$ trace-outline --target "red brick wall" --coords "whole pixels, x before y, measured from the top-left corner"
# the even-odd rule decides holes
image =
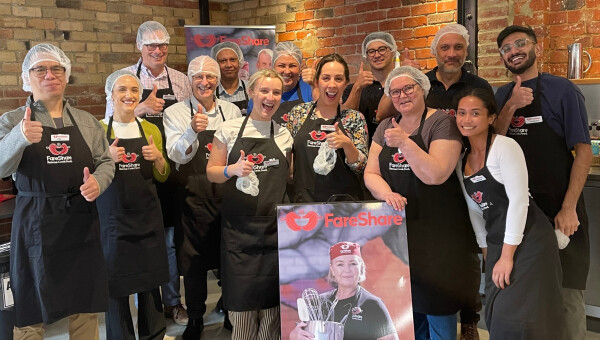
[[[496,42],[496,38],[499,32],[505,27],[512,24],[529,25],[533,27],[544,51],[540,62],[542,71],[566,77],[567,63],[567,45],[576,42],[582,43],[584,49],[589,52],[594,60],[589,71],[585,74],[585,78],[600,78],[600,22],[600,0],[594,0],[490,0],[479,0],[479,7],[479,59],[480,75],[489,80],[507,80],[505,68],[500,59]],[[583,65],[587,65],[586,57]]]

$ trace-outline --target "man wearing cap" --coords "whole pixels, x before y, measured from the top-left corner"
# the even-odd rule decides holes
[[[221,78],[218,88],[215,94],[217,98],[233,103],[239,108],[244,116],[247,111],[248,103],[249,99],[247,94],[245,82],[239,78],[239,70],[244,64],[244,57],[241,48],[234,42],[225,41],[215,45],[211,50],[211,57],[218,62],[220,68]]]
[[[354,83],[347,85],[342,98],[344,102],[344,108],[352,109],[360,111],[365,117],[367,124],[370,139],[371,139],[378,125],[377,114],[377,109],[384,93],[383,85],[388,75],[394,68],[394,60],[397,50],[396,42],[391,34],[384,32],[375,32],[366,36],[362,44],[362,55],[370,67],[370,71],[366,70],[363,61],[360,65],[357,79]],[[397,111],[391,105],[390,116]]]
[[[272,64],[273,51],[269,49],[261,49],[258,54],[257,57],[256,67],[258,71],[259,70],[267,68],[271,68]]]
[[[585,339],[586,320],[584,295],[590,260],[588,230],[588,220],[582,192],[592,160],[586,108],[583,95],[578,88],[569,80],[538,71],[537,58],[541,56],[542,48],[537,42],[535,32],[529,27],[513,25],[501,31],[497,39],[500,55],[506,67],[512,74],[513,82],[499,88],[496,94],[498,107],[502,108],[494,125],[498,133],[503,133],[516,140],[523,150],[528,168],[530,193],[537,204],[554,223],[554,227],[570,238],[570,242],[560,253],[563,275],[563,286],[562,293],[565,321],[561,328],[560,339]]]
[[[136,45],[141,54],[140,60],[135,64],[124,69],[133,72],[141,81],[144,88],[141,101],[134,111],[136,116],[144,118],[158,127],[163,137],[163,150],[167,148],[163,122],[163,113],[166,108],[191,96],[191,87],[185,74],[166,66],[168,54],[170,37],[165,27],[156,21],[147,21],[140,25],[137,32]],[[179,274],[177,270],[176,255],[174,240],[174,230],[180,214],[175,204],[176,193],[172,175],[164,183],[156,183],[162,211],[169,264],[170,281],[161,287],[163,303],[165,307],[165,317],[171,317],[178,324],[183,325],[187,324],[187,314],[181,303],[179,290],[180,286]],[[106,108],[106,118],[113,115],[113,105],[109,101]],[[172,169],[174,166],[173,162],[168,160]]]
[[[192,60],[188,67],[188,76],[192,88],[193,96],[168,108],[165,112],[165,131],[167,138],[167,152],[170,158],[175,161],[181,190],[179,200],[182,207],[181,227],[176,232],[177,254],[180,272],[184,277],[185,296],[189,321],[183,336],[183,340],[199,340],[203,329],[203,316],[206,310],[207,286],[207,270],[220,268],[220,242],[221,222],[220,215],[221,197],[220,193],[221,185],[210,184],[206,177],[206,166],[212,147],[212,141],[216,129],[225,121],[241,117],[241,112],[236,105],[216,98],[215,94],[218,87],[220,75],[219,63],[207,56],[199,56]]]
[[[62,50],[45,42],[32,47],[28,52],[22,65],[23,90],[32,93],[24,106],[0,116],[0,177],[14,175],[18,192],[12,224],[10,275],[14,299],[15,324],[14,339],[43,339],[43,325],[68,317],[70,340],[98,339],[98,312],[106,311],[108,299],[108,282],[100,238],[98,215],[94,201],[110,184],[114,175],[114,166],[102,126],[91,114],[70,106],[63,96],[71,71],[71,63]]]

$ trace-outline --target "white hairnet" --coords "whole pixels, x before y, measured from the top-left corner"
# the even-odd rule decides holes
[[[161,44],[165,43],[169,45],[170,37],[165,27],[161,23],[154,21],[148,21],[141,24],[138,29],[136,41],[138,50],[142,51],[143,45],[156,44]]]
[[[233,51],[238,57],[239,61],[239,65],[241,68],[244,64],[244,59],[243,54],[239,45],[233,42],[227,41],[217,44],[211,48],[211,55],[214,60],[218,60],[217,55],[221,50],[225,49],[229,49]]]
[[[463,25],[457,24],[450,24],[441,28],[436,34],[432,42],[431,47],[431,54],[435,57],[437,53],[436,51],[437,45],[442,36],[449,33],[452,33],[460,35],[464,38],[466,43],[467,48],[469,44],[469,35],[467,29]]]
[[[381,42],[385,44],[390,48],[393,53],[397,51],[397,46],[395,41],[392,35],[388,33],[384,32],[373,32],[366,36],[362,44],[362,54],[363,58],[367,58],[367,52],[369,44],[376,41]]]
[[[282,56],[289,55],[293,57],[297,61],[300,66],[302,62],[302,53],[299,47],[297,47],[294,43],[287,41],[289,42],[281,42],[276,45],[273,51],[273,55],[272,64],[275,65],[277,59]]]
[[[140,80],[133,72],[125,70],[117,70],[108,76],[106,80],[105,87],[106,100],[109,102],[112,100],[112,93],[114,86],[118,79],[122,77],[129,76],[133,78],[137,81],[140,94],[144,90],[144,88]],[[138,101],[139,102],[142,96],[140,95]]]
[[[411,66],[403,66],[393,69],[387,77],[385,84],[384,91],[387,96],[389,96],[389,93],[391,82],[395,79],[402,76],[406,76],[412,79],[419,84],[422,88],[424,92],[425,98],[426,98],[431,87],[430,82],[427,76],[423,72],[418,69]]]
[[[29,70],[34,67],[38,63],[44,61],[53,61],[58,62],[61,66],[65,68],[65,72],[66,82],[68,83],[71,71],[71,64],[70,60],[60,48],[48,43],[42,43],[32,47],[25,56],[22,66],[22,70],[23,90],[31,93],[30,78]]]
[[[188,77],[192,82],[192,77],[197,74],[202,73],[209,73],[217,77],[217,83],[219,83],[221,77],[219,64],[213,59],[208,56],[198,56],[191,61],[188,66]]]

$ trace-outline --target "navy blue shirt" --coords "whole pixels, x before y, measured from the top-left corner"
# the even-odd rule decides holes
[[[303,81],[301,77],[300,78],[298,84],[294,89],[287,92],[282,93],[281,101],[282,103],[287,101],[294,100],[298,99],[297,91],[299,85],[302,93],[303,102],[310,102],[313,100],[312,95],[312,87],[308,84]],[[252,112],[253,105],[253,101],[254,100],[250,99],[248,105],[247,110],[248,114]]]
[[[555,76],[544,72],[541,76],[541,94],[542,118],[551,128],[556,133],[565,139],[565,142],[569,150],[573,149],[574,145],[580,143],[590,144],[590,137],[588,127],[588,120],[584,97],[579,88],[569,80],[565,78]],[[507,96],[514,85],[514,81],[503,86],[498,89],[495,96],[499,112],[505,103],[509,98]],[[522,82],[521,86],[533,89],[535,95],[537,77],[532,79]]]

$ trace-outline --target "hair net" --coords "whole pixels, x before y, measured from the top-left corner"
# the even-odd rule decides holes
[[[275,65],[277,59],[282,56],[289,55],[293,57],[297,61],[300,66],[302,62],[302,53],[299,47],[297,47],[294,43],[290,42],[279,42],[275,47],[273,51],[273,57],[272,64]]]
[[[109,102],[112,100],[112,93],[114,86],[118,79],[125,76],[129,76],[134,78],[137,82],[140,93],[144,90],[144,88],[139,78],[135,74],[130,71],[124,70],[117,70],[108,76],[106,80],[105,87],[106,100]],[[142,99],[140,94],[138,102]]]
[[[238,57],[239,61],[239,65],[241,68],[244,64],[244,59],[242,51],[238,44],[228,41],[227,41],[217,44],[211,48],[211,55],[214,60],[218,60],[217,58],[217,54],[224,49],[229,49],[236,53]]]
[[[397,51],[397,46],[395,41],[392,35],[388,33],[384,32],[374,32],[367,35],[363,41],[362,46],[362,54],[363,58],[367,58],[367,52],[369,44],[373,42],[381,42],[385,44],[390,48],[393,53]]]
[[[387,78],[385,82],[385,86],[384,91],[387,96],[389,96],[389,93],[391,82],[395,79],[402,76],[406,76],[411,78],[420,85],[423,89],[426,98],[430,89],[430,82],[427,76],[423,72],[418,69],[411,66],[401,66],[391,71]]]
[[[466,43],[467,48],[469,44],[469,35],[467,29],[463,25],[457,24],[449,24],[449,25],[442,27],[436,34],[432,42],[431,47],[431,54],[436,57],[436,51],[437,45],[442,36],[449,33],[452,33],[460,35],[464,38]]]
[[[70,60],[60,48],[48,43],[42,43],[32,47],[25,56],[22,66],[23,91],[31,92],[31,91],[29,70],[34,67],[38,63],[44,61],[53,61],[58,62],[61,66],[65,68],[65,75],[67,83],[69,79],[71,71],[71,64]]]
[[[219,64],[213,59],[208,56],[198,56],[191,61],[188,66],[188,77],[192,82],[192,77],[199,73],[209,73],[217,77],[217,83],[219,83],[221,77]]]
[[[140,25],[137,32],[137,36],[136,41],[138,50],[142,51],[143,45],[154,44],[160,44],[164,43],[168,44],[170,40],[170,37],[165,27],[161,23],[154,21],[147,21]]]

